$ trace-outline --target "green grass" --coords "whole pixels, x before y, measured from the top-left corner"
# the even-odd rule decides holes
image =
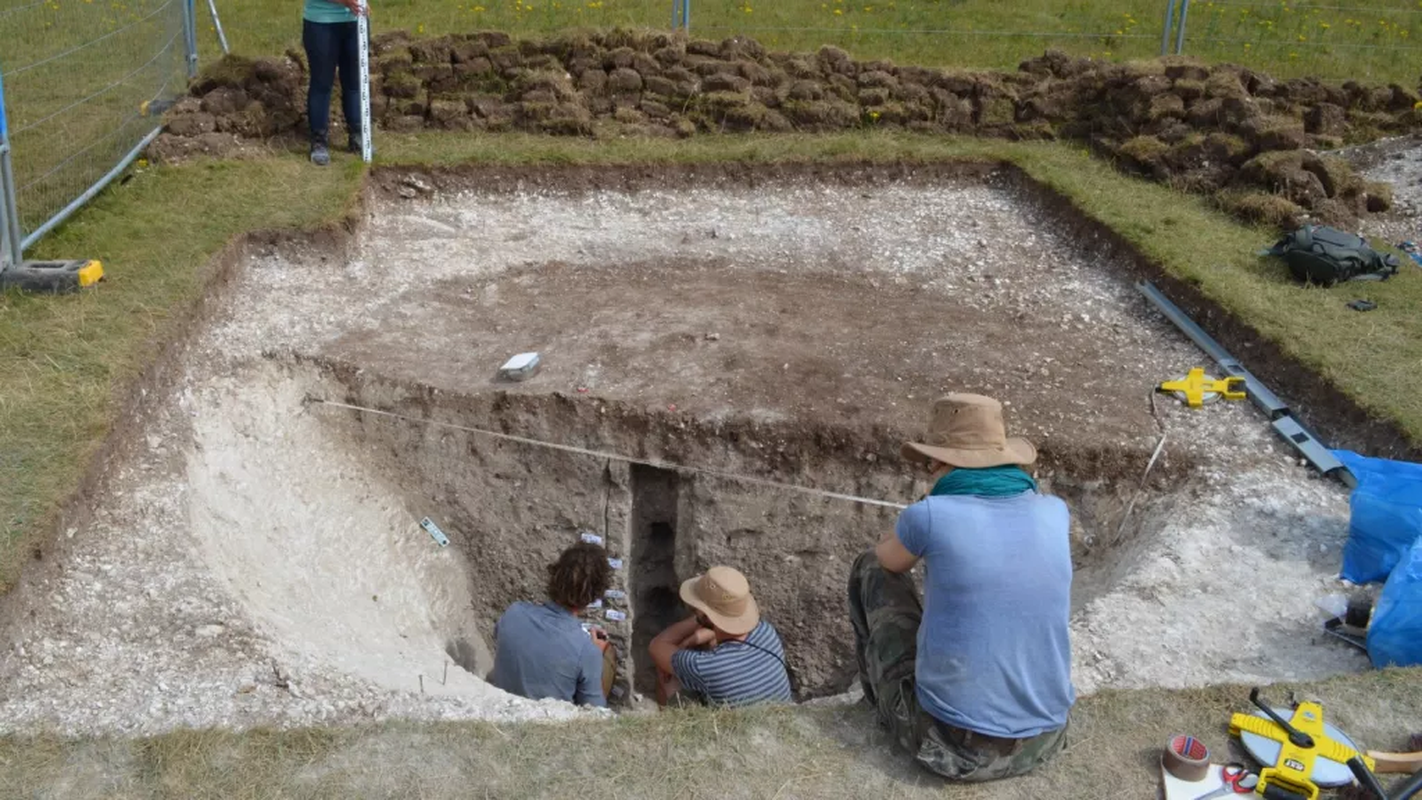
[[[203,288],[200,267],[237,234],[256,228],[312,227],[330,222],[349,209],[361,173],[354,167],[317,172],[291,160],[208,164],[148,171],[104,194],[40,247],[36,257],[93,257],[102,259],[110,278],[95,291],[60,298],[12,294],[0,297],[0,483],[0,592],[9,588],[35,546],[48,540],[55,510],[75,489],[82,472],[113,423],[115,394],[151,359],[165,324],[191,305]]]
[[[0,0],[0,71],[4,72],[6,105],[15,170],[17,198],[25,231],[32,231],[83,192],[161,122],[157,116],[145,116],[140,109],[144,103],[159,97],[173,97],[186,89],[180,2],[159,0]]]
[[[1165,5],[1162,0],[1017,0],[716,0],[709,2],[692,1],[692,35],[706,39],[748,34],[774,49],[809,50],[833,43],[862,58],[888,58],[900,64],[1010,68],[1052,46],[1079,55],[1119,60],[1159,55]],[[1191,3],[1185,52],[1209,59],[1241,63],[1282,76],[1319,75],[1332,78],[1415,84],[1418,55],[1422,53],[1422,11],[1413,0],[1358,2],[1260,2],[1253,0]],[[529,34],[583,27],[643,26],[667,29],[671,21],[671,2],[658,0],[372,0],[374,31],[402,28],[431,35],[493,29]],[[246,0],[219,5],[219,13],[233,48],[245,53],[276,53],[299,44],[300,26],[296,6],[281,0]],[[216,42],[209,16],[201,14],[204,42],[210,49]]]
[[[854,798],[1153,798],[1159,781],[1158,750],[1171,735],[1186,731],[1201,737],[1214,753],[1225,754],[1229,714],[1248,709],[1247,687],[1216,687],[1204,690],[1107,692],[1084,699],[1074,711],[1068,748],[1044,768],[1024,778],[977,786],[945,786],[890,749],[864,706],[826,709],[763,708],[737,712],[684,711],[566,724],[390,724],[360,728],[248,732],[184,731],[142,740],[0,739],[0,794],[6,797],[205,798],[472,798]],[[1298,686],[1272,686],[1265,695],[1280,704],[1292,689],[1324,704],[1326,718],[1370,749],[1401,749],[1422,715],[1422,672],[1377,673]]]

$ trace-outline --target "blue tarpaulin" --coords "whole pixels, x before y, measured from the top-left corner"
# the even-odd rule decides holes
[[[1375,606],[1366,641],[1369,656],[1376,667],[1422,665],[1422,538],[1419,538],[1392,571]]]
[[[1422,464],[1361,456],[1350,451],[1336,450],[1333,454],[1357,477],[1358,485],[1350,497],[1349,536],[1344,548],[1341,577],[1358,584],[1385,581],[1422,535]]]
[[[1350,498],[1349,536],[1343,552],[1342,577],[1355,583],[1386,582],[1373,611],[1367,634],[1367,651],[1375,667],[1422,665],[1422,464],[1365,457],[1340,449],[1333,454],[1356,476],[1358,483]]]

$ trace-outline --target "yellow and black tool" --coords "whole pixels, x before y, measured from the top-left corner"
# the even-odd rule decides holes
[[[1286,720],[1259,699],[1259,690],[1256,686],[1250,693],[1250,701],[1267,715],[1267,719],[1250,714],[1233,713],[1230,723],[1230,734],[1237,736],[1247,732],[1279,744],[1280,751],[1273,765],[1262,769],[1256,792],[1266,798],[1317,800],[1320,790],[1315,778],[1315,766],[1321,758],[1341,765],[1358,756],[1371,770],[1375,765],[1372,759],[1349,746],[1330,738],[1326,732],[1322,708],[1318,703],[1304,702],[1298,704],[1290,720]]]
[[[1191,369],[1187,376],[1181,379],[1161,383],[1157,388],[1157,392],[1164,394],[1172,394],[1192,408],[1197,408],[1222,398],[1228,400],[1240,400],[1246,398],[1246,380],[1241,377],[1228,377],[1221,379],[1207,378],[1203,368],[1196,367]]]

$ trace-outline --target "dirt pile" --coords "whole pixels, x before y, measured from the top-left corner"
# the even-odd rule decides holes
[[[1402,86],[1328,85],[1312,79],[1276,80],[1248,69],[1226,65],[1212,66],[1177,57],[1132,64],[1105,63],[1052,52],[1025,62],[1014,72],[960,72],[858,60],[829,45],[812,54],[768,52],[752,39],[734,38],[717,43],[658,33],[616,31],[517,41],[498,31],[413,40],[405,31],[384,34],[373,41],[372,113],[383,130],[529,131],[578,136],[631,135],[685,137],[706,132],[828,131],[879,127],[1024,139],[1082,140],[1130,170],[1190,191],[1216,196],[1222,205],[1251,220],[1291,225],[1306,213],[1337,224],[1352,224],[1360,214],[1387,209],[1391,198],[1385,187],[1367,185],[1341,161],[1311,152],[1415,128],[1422,122],[1417,93]],[[301,130],[305,68],[300,52],[278,59],[224,59],[195,81],[190,97],[178,104],[154,152],[158,158],[231,150],[239,138],[268,138]]]

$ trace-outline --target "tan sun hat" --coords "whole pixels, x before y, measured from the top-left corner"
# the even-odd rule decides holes
[[[1007,436],[1000,402],[991,398],[975,394],[952,393],[935,402],[930,423],[923,442],[904,443],[901,453],[907,459],[922,463],[937,461],[959,468],[984,468],[1007,465],[1029,465],[1035,462],[1037,455],[1035,447],[1025,439]]]
[[[684,581],[680,588],[680,597],[688,605],[704,613],[718,629],[733,636],[740,636],[748,633],[758,625],[760,618],[758,607],[744,575],[736,569],[724,566],[713,566],[705,573]]]

